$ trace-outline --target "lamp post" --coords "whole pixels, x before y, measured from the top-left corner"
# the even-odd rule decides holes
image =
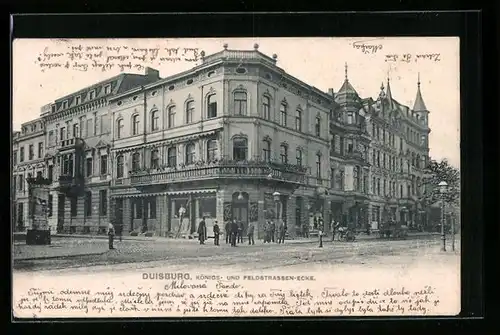
[[[444,229],[445,223],[445,202],[444,200],[448,185],[445,181],[441,181],[438,185],[441,198],[441,240],[442,244],[441,247],[441,251],[446,251],[446,242],[445,227]]]

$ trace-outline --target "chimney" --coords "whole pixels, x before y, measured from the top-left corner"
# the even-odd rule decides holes
[[[328,93],[332,96],[334,96],[334,92],[333,88],[329,88],[328,91]]]
[[[159,71],[150,67],[146,67],[145,70],[145,74],[148,78],[149,77],[157,79],[160,79],[159,72]]]

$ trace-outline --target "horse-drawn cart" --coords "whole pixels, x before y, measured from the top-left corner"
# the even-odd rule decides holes
[[[408,227],[405,225],[401,225],[401,223],[393,221],[389,221],[389,222],[382,223],[379,229],[379,237],[382,238],[386,238],[405,239],[408,235]]]

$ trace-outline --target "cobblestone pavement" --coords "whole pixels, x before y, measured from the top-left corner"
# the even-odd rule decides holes
[[[353,242],[338,242],[324,241],[324,248],[319,248],[316,240],[305,243],[265,244],[257,240],[255,245],[240,244],[235,249],[221,241],[221,246],[214,246],[211,239],[205,245],[201,245],[195,240],[161,240],[148,242],[128,240],[116,243],[116,250],[106,250],[107,241],[102,239],[82,239],[72,238],[59,241],[60,248],[71,248],[91,251],[96,253],[48,259],[15,260],[14,269],[19,272],[50,270],[52,275],[56,272],[67,273],[129,270],[160,267],[167,267],[171,269],[192,269],[196,267],[225,267],[237,264],[240,269],[272,269],[276,267],[285,267],[308,263],[328,263],[361,264],[375,262],[381,257],[391,258],[393,262],[398,262],[399,255],[420,255],[431,254],[439,249],[439,236],[415,236],[406,240],[382,240],[378,239]]]

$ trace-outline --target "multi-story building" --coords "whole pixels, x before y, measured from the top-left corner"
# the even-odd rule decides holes
[[[258,51],[258,45],[251,51],[228,50],[226,45],[223,51],[203,57],[201,64],[187,71],[117,95],[110,99],[113,124],[112,156],[114,169],[111,192],[116,221],[123,226],[124,233],[153,231],[163,236],[193,233],[199,220],[205,215],[209,227],[215,218],[221,222],[232,219],[240,220],[246,225],[255,221],[261,236],[265,218],[274,217],[276,209],[288,222],[290,233],[294,234],[306,218],[310,198],[314,198],[319,186],[328,187],[328,157],[329,141],[328,122],[331,100],[329,95],[293,77],[277,66],[277,56],[269,57]],[[273,194],[278,195],[280,200],[277,207]]]
[[[12,157],[13,171],[13,198],[14,207],[13,224],[14,231],[24,231],[29,227],[30,223],[29,187],[28,188],[27,178],[34,178],[39,176],[46,177],[46,166],[44,161],[45,153],[45,124],[43,119],[39,118],[21,125],[21,131],[14,132],[13,137],[13,150]]]
[[[333,110],[330,123],[333,137],[331,146],[332,182],[333,193],[340,189],[340,202],[344,207],[332,207],[332,213],[345,213],[344,221],[356,223],[359,228],[364,229],[369,226],[373,229],[378,229],[380,222],[391,219],[404,222],[411,226],[423,222],[426,215],[418,199],[423,194],[421,182],[428,159],[429,151],[428,136],[430,132],[428,125],[428,111],[423,101],[419,82],[413,110],[393,99],[389,79],[386,89],[382,83],[380,94],[377,99],[361,99],[348,80],[346,68],[346,79],[341,89],[334,95],[336,104]],[[338,187],[336,181],[345,181],[344,188]]]
[[[277,54],[270,57],[260,52],[256,44],[253,50],[229,50],[226,44],[221,52],[206,56],[202,53],[202,63],[189,70],[161,79],[157,70],[147,68],[145,75],[122,74],[78,91],[43,107],[41,118],[23,125],[23,131],[14,138],[15,172],[18,222],[23,222],[28,210],[21,205],[27,195],[20,191],[29,170],[35,165],[53,182],[49,199],[49,222],[54,231],[70,233],[104,233],[110,220],[123,234],[148,233],[164,236],[188,235],[196,231],[197,223],[205,216],[209,229],[213,221],[241,220],[245,225],[256,223],[257,235],[261,238],[265,221],[272,218],[286,219],[290,236],[301,236],[306,226],[313,230],[313,217],[322,216],[327,224],[331,219],[357,225],[361,229],[377,229],[381,221],[391,218],[412,224],[421,222],[423,209],[418,200],[421,190],[420,180],[428,160],[428,111],[423,101],[419,84],[413,110],[393,99],[389,80],[376,99],[360,97],[348,78],[347,68],[344,82],[338,91],[323,92],[286,72],[277,65]],[[27,162],[32,140],[38,154]],[[27,132],[33,124],[41,124],[31,133]]]
[[[41,116],[45,123],[46,151],[45,163],[47,167],[47,177],[53,181],[49,198],[49,208],[53,206],[55,210],[49,211],[49,227],[61,233],[105,233],[109,222],[108,209],[109,188],[111,179],[109,158],[111,143],[111,115],[107,100],[114,96],[135,87],[159,80],[159,72],[147,67],[145,75],[131,74],[121,74],[58,99],[54,102],[42,107]]]

